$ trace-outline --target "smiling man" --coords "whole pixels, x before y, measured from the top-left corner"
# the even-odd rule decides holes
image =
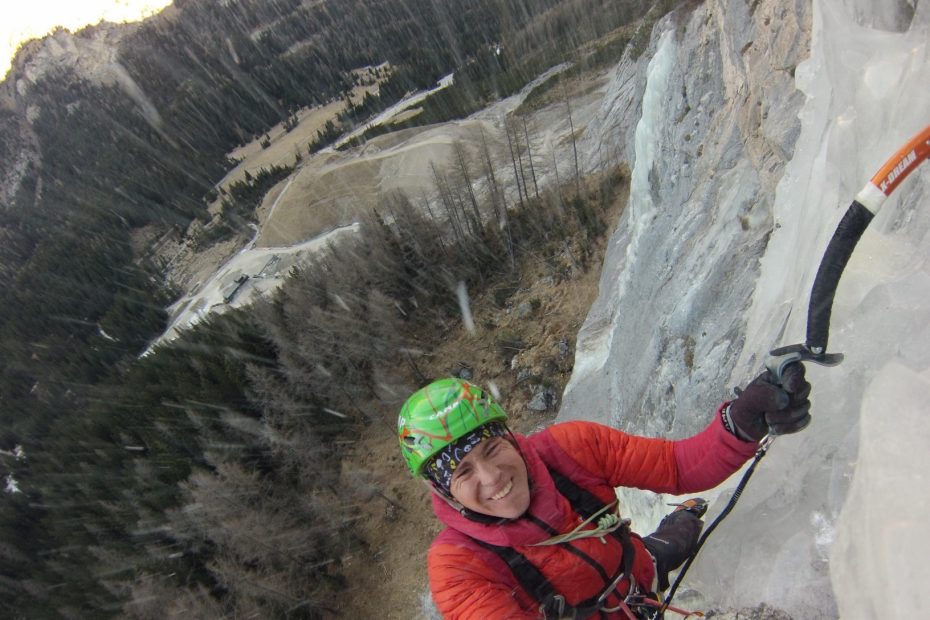
[[[689,500],[664,519],[656,532],[643,538],[633,533],[622,518],[614,487],[625,486],[676,495],[709,489],[726,479],[756,452],[758,442],[770,429],[781,434],[800,431],[810,422],[807,382],[802,364],[787,369],[783,386],[772,385],[765,373],[752,382],[735,401],[721,405],[707,429],[691,438],[673,441],[634,436],[606,426],[585,422],[560,423],[527,437],[509,431],[504,410],[482,389],[458,379],[440,379],[415,392],[402,407],[397,425],[401,451],[411,473],[426,480],[433,492],[433,510],[446,527],[431,545],[428,561],[431,591],[438,607],[446,619],[624,618],[651,617],[656,593],[668,587],[667,574],[687,560],[700,534],[706,503],[699,499]]]
[[[490,424],[475,432],[480,435],[482,430],[496,428],[501,435],[491,437],[477,444],[458,464],[448,486],[450,494],[465,508],[473,512],[514,519],[525,513],[531,501],[526,466],[518,450],[503,436],[506,430],[503,424]]]

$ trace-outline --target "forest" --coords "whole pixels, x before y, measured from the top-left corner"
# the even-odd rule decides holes
[[[532,192],[520,161],[519,201],[508,201],[496,190],[480,205],[471,187],[479,176],[495,188],[493,165],[436,175],[435,208],[427,214],[403,196],[391,196],[364,222],[358,243],[333,248],[293,274],[273,300],[210,319],[180,340],[139,357],[165,325],[167,306],[176,294],[131,235],[143,227],[184,229],[192,220],[207,220],[206,201],[231,164],[225,153],[290,117],[296,109],[340,97],[351,82],[350,70],[387,61],[396,69],[381,90],[382,107],[454,70],[458,76],[455,100],[420,122],[454,119],[519,88],[543,68],[568,59],[579,46],[643,15],[648,3],[589,0],[478,0],[420,3],[415,12],[402,0],[306,3],[296,0],[176,1],[174,19],[150,19],[120,42],[119,61],[147,101],[144,107],[118,86],[104,86],[67,73],[51,73],[32,87],[29,104],[40,110],[25,133],[22,117],[6,108],[0,114],[0,153],[33,153],[11,200],[0,209],[0,453],[8,489],[0,504],[0,585],[7,618],[158,617],[152,602],[177,597],[196,599],[202,617],[256,613],[263,616],[317,618],[326,610],[327,597],[343,585],[337,558],[356,542],[340,505],[352,503],[333,486],[339,463],[333,445],[369,419],[379,383],[393,372],[418,380],[414,354],[460,316],[452,289],[502,276],[518,253],[560,243],[553,230],[575,231],[583,239],[604,233],[602,210],[622,177],[615,170],[591,192],[577,178],[555,193]],[[243,229],[264,189],[290,171],[275,168],[236,188],[224,205],[226,233]],[[499,43],[504,51],[500,58],[486,51]]]

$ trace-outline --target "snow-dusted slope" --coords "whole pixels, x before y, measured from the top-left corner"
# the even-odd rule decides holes
[[[598,299],[579,337],[576,370],[564,397],[561,419],[591,418],[650,435],[683,436],[699,428],[732,387],[751,380],[771,347],[803,341],[810,287],[825,245],[855,193],[900,144],[930,122],[930,4],[921,0],[876,3],[864,0],[773,1],[709,0],[688,13],[658,24],[650,50],[641,60],[621,63],[598,116],[589,123],[586,135],[588,154],[606,141],[620,141],[634,165],[631,203],[612,239]],[[799,618],[899,617],[930,609],[925,562],[930,545],[919,529],[930,508],[930,488],[923,459],[930,437],[930,421],[925,412],[930,390],[930,167],[928,163],[905,182],[868,229],[843,276],[834,309],[830,348],[848,355],[838,368],[810,367],[815,420],[804,434],[778,439],[736,510],[713,537],[687,579],[714,607],[740,607],[766,602]],[[625,493],[637,530],[646,531],[667,508],[645,493]]]

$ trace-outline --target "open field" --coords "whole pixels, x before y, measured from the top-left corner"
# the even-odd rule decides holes
[[[464,196],[466,192],[456,149],[461,153],[475,194],[482,203],[489,190],[485,172],[484,144],[507,204],[518,204],[518,181],[528,193],[563,182],[573,176],[571,134],[563,100],[553,99],[526,117],[526,123],[511,116],[537,86],[547,84],[568,65],[559,65],[542,75],[518,94],[495,104],[466,119],[402,130],[375,137],[363,145],[342,151],[325,149],[311,156],[306,153],[306,146],[320,128],[346,107],[343,100],[298,113],[298,125],[288,133],[281,124],[269,131],[270,145],[263,149],[257,140],[234,151],[229,156],[243,159],[217,186],[224,187],[270,165],[294,165],[296,149],[303,148],[303,157],[295,171],[268,191],[256,212],[257,225],[251,240],[244,236],[197,251],[185,241],[166,245],[164,257],[171,263],[169,278],[184,294],[170,307],[172,322],[162,339],[175,337],[177,330],[194,324],[211,312],[247,304],[257,295],[270,294],[283,280],[283,276],[334,235],[351,235],[362,215],[385,206],[392,196],[400,193],[420,207],[440,210],[434,170],[448,178]],[[583,119],[599,101],[598,95],[604,76],[573,77],[559,92],[572,99],[572,108],[576,110],[575,134],[583,128]],[[407,104],[421,102],[423,93],[415,93],[379,117],[385,122],[407,111]],[[504,127],[508,117],[523,171],[521,177],[516,175]],[[358,97],[377,85],[356,87]],[[279,257],[269,268],[265,266],[272,256]]]

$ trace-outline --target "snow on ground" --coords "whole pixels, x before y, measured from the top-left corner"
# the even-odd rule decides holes
[[[243,306],[253,301],[257,295],[269,294],[283,283],[284,279],[292,268],[346,234],[358,232],[357,223],[338,228],[296,245],[280,247],[254,247],[251,243],[228,260],[208,279],[169,307],[171,318],[167,329],[151,346],[175,340],[180,332],[195,325],[204,319],[212,312]]]

